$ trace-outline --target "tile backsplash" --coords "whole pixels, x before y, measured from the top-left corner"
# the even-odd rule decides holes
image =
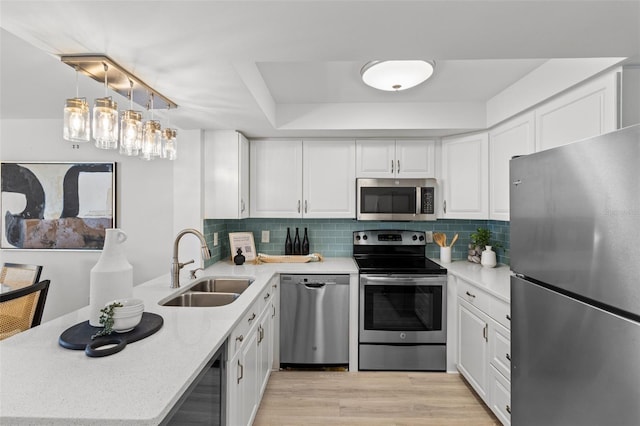
[[[274,255],[284,254],[284,250],[287,228],[291,228],[291,238],[294,238],[296,228],[299,229],[301,241],[306,227],[308,231],[311,253],[319,253],[326,257],[352,257],[352,231],[372,229],[395,229],[440,232],[446,233],[449,242],[456,233],[460,234],[458,241],[453,247],[452,259],[466,259],[470,236],[479,226],[492,230],[492,240],[502,246],[495,250],[499,263],[509,264],[509,222],[488,220],[463,220],[445,219],[423,222],[389,222],[359,221],[351,219],[265,219],[252,218],[239,220],[221,219],[204,219],[204,233],[212,253],[212,258],[208,261],[208,265],[224,258],[230,258],[228,232],[253,232],[257,252]],[[434,243],[428,243],[425,251],[426,257],[439,258],[439,247]],[[269,243],[261,243],[262,231],[269,231]],[[218,233],[219,245],[213,246],[214,232]]]

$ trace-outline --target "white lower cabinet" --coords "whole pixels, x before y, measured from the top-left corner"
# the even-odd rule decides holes
[[[278,312],[275,308],[274,304],[277,299],[277,287],[272,284],[272,280],[230,335],[228,345],[229,357],[227,372],[227,414],[226,425],[251,425],[255,417],[273,365],[274,325]],[[276,276],[275,282],[279,281]]]
[[[507,303],[459,278],[458,284],[457,323],[458,339],[457,343],[458,349],[457,363],[459,371],[471,385],[478,394],[504,425],[510,425],[510,359],[510,337],[508,307]]]

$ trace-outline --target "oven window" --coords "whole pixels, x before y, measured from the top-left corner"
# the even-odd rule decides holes
[[[361,187],[361,204],[360,211],[361,213],[416,214],[416,187]]]
[[[435,331],[442,330],[442,286],[437,286],[365,285],[364,290],[364,330],[409,331]]]

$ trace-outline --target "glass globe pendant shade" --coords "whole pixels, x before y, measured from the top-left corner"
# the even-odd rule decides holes
[[[116,149],[118,145],[118,118],[117,103],[113,101],[109,96],[104,98],[97,98],[94,103],[93,114],[92,132],[96,147],[103,149]]]
[[[176,160],[177,156],[177,130],[169,128],[165,128],[162,133],[162,158],[170,160]]]
[[[162,151],[161,144],[161,126],[159,121],[154,120],[150,120],[144,123],[143,130],[141,154],[141,158],[145,160],[150,160],[160,156]]]
[[[64,111],[63,136],[64,139],[73,142],[88,142],[90,139],[90,122],[89,107],[85,98],[71,98],[66,100]]]
[[[139,155],[142,144],[142,136],[143,132],[142,117],[142,113],[132,110],[125,110],[122,114],[120,126],[120,144],[119,153],[128,156],[135,156]]]
[[[392,61],[372,61],[366,64],[361,70],[361,75],[364,83],[379,90],[388,91],[398,91],[405,90],[418,85],[430,78],[434,71],[435,62],[420,60],[394,60]]]

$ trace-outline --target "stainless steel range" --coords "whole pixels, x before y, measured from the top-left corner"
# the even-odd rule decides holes
[[[389,230],[371,230],[353,232],[353,253],[360,272],[359,297],[359,370],[446,371],[446,296],[447,270],[425,257],[426,235],[421,231]]]

